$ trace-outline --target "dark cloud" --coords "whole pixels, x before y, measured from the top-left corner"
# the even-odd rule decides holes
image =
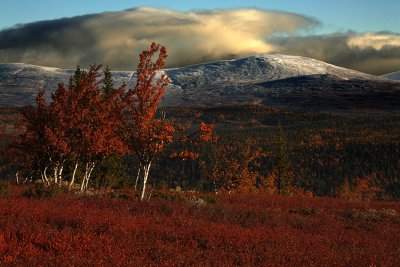
[[[135,69],[137,62],[137,55],[153,41],[159,42],[167,47],[170,55],[168,60],[169,66],[178,66],[223,58],[228,58],[234,55],[238,57],[250,54],[269,52],[273,49],[269,44],[263,41],[266,37],[278,32],[293,34],[300,30],[319,23],[313,19],[290,13],[266,11],[254,9],[243,9],[179,12],[168,10],[148,8],[137,8],[127,11],[107,13],[31,23],[0,31],[0,62],[23,62],[33,64],[71,68],[77,64],[86,65],[96,62],[107,62],[115,69]]]
[[[299,14],[253,9],[238,9],[180,12],[163,9],[145,8],[135,8],[130,10],[43,21],[18,26],[0,31],[0,62],[20,62],[65,68],[72,68],[77,64],[85,66],[95,63],[107,63],[115,70],[131,70],[136,68],[138,53],[147,48],[151,41],[156,41],[166,46],[170,56],[167,61],[169,67],[179,66],[214,60],[235,58],[253,54],[274,53],[301,55],[316,58],[338,65],[357,69],[371,73],[381,73],[399,70],[400,48],[399,36],[389,33],[366,34],[362,35],[351,32],[321,36],[312,36],[305,34],[321,24],[316,20]]]

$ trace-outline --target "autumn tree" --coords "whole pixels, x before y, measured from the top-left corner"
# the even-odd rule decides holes
[[[188,127],[180,124],[176,126],[176,130],[175,139],[179,140],[181,144],[182,149],[178,149],[178,150],[171,153],[169,157],[172,159],[180,159],[182,160],[195,159],[199,158],[200,154],[194,151],[194,147],[204,143],[215,143],[218,138],[214,131],[215,125],[207,123],[201,122],[198,129],[194,128],[188,129]],[[187,148],[188,145],[192,148]]]
[[[172,141],[174,132],[174,127],[166,121],[165,117],[156,117],[157,108],[166,86],[170,83],[169,79],[165,74],[161,73],[161,69],[164,65],[167,57],[167,53],[166,48],[153,42],[148,51],[143,51],[140,55],[140,61],[137,70],[137,81],[135,87],[129,90],[127,97],[129,116],[127,120],[125,139],[130,151],[135,154],[139,162],[139,167],[136,175],[142,179],[142,189],[141,198],[143,201],[150,169],[153,161],[156,155],[163,151],[166,144]],[[157,58],[154,62],[152,58],[158,54]]]
[[[118,135],[118,130],[123,126],[122,107],[122,103],[124,87],[108,92],[106,98],[103,97],[103,86],[104,80],[100,79],[99,80],[101,65],[97,66],[91,66],[87,72],[82,70],[78,67],[74,75],[71,79],[68,88],[61,84],[58,89],[53,95],[53,101],[51,106],[51,110],[58,119],[59,123],[57,130],[54,134],[54,142],[65,142],[70,151],[70,155],[74,160],[74,170],[70,184],[70,188],[74,182],[76,171],[80,162],[84,165],[84,176],[81,182],[81,191],[85,190],[88,186],[90,178],[96,163],[105,157],[114,154],[123,153],[124,147],[122,141]]]
[[[8,178],[8,174],[11,170],[10,161],[13,158],[10,155],[12,151],[10,151],[10,144],[15,136],[16,136],[16,131],[18,131],[18,127],[16,124],[13,128],[12,126],[4,117],[0,116],[0,176],[1,174],[0,179],[3,178]],[[19,119],[15,118],[13,119],[17,120]]]
[[[123,105],[124,87],[108,92],[106,98],[102,88],[103,83],[100,72],[101,65],[91,66],[88,71],[83,70],[78,66],[68,85],[59,84],[58,88],[52,96],[52,102],[48,105],[45,100],[45,91],[39,91],[36,100],[36,106],[28,106],[23,112],[23,117],[25,129],[16,139],[12,146],[15,164],[19,166],[21,170],[30,169],[29,175],[35,179],[37,172],[44,183],[48,185],[52,183],[62,185],[63,173],[67,160],[74,162],[72,177],[69,183],[70,188],[74,183],[76,171],[80,163],[84,167],[84,176],[81,181],[81,190],[85,190],[88,186],[91,175],[97,162],[110,155],[124,153],[125,147],[119,135],[119,131],[123,124],[123,117],[122,113]]]
[[[212,190],[216,192],[220,190],[229,191],[251,191],[256,189],[257,181],[263,177],[256,171],[254,167],[259,166],[259,159],[265,156],[265,153],[260,149],[249,139],[244,142],[245,146],[244,147],[238,144],[240,140],[233,140],[211,144],[207,157],[201,160],[200,163],[201,172],[203,176],[212,185]]]
[[[11,147],[14,152],[14,164],[19,167],[20,171],[26,169],[30,169],[30,173],[28,174],[33,180],[36,179],[36,173],[40,173],[40,178],[49,186],[52,182],[57,183],[59,178],[62,173],[62,168],[59,170],[60,161],[64,160],[65,152],[65,147],[58,146],[57,144],[52,142],[52,137],[51,133],[54,126],[54,119],[51,114],[49,107],[45,100],[45,94],[43,90],[40,90],[36,98],[36,106],[29,106],[24,109],[22,113],[23,117],[23,122],[25,126],[25,131],[17,137]],[[49,177],[49,171],[53,168],[53,177]]]
[[[170,81],[168,77],[161,70],[165,63],[167,56],[167,52],[166,48],[153,42],[148,50],[143,51],[139,56],[140,58],[139,64],[136,72],[137,80],[135,87],[129,90],[126,99],[129,115],[126,121],[125,140],[129,148],[130,152],[136,156],[139,162],[137,174],[137,179],[142,180],[142,186],[141,199],[144,199],[147,181],[149,176],[149,172],[154,159],[159,154],[165,149],[165,146],[173,141],[176,131],[174,126],[165,118],[164,114],[157,114],[161,98]],[[200,140],[206,142],[211,141],[212,126],[202,123],[198,132]],[[194,152],[188,151],[182,151],[177,154],[179,158],[192,158],[197,156]],[[192,135],[187,135],[185,140],[191,140]]]
[[[18,169],[16,176],[18,182],[22,178],[26,181],[31,181],[41,179],[47,185],[61,183],[60,178],[62,175],[64,163],[68,153],[67,147],[59,143],[54,142],[53,135],[55,129],[58,122],[51,110],[45,99],[45,92],[40,90],[36,98],[36,106],[26,106],[22,112],[22,120],[20,124],[23,125],[22,133],[15,135],[13,142],[8,148],[8,154],[12,165]]]
[[[377,174],[373,173],[363,178],[357,178],[352,181],[347,181],[336,191],[336,196],[343,199],[351,200],[355,200],[372,201],[378,199],[378,196],[383,193],[383,189],[376,185],[376,175]]]
[[[269,194],[276,194],[278,190],[277,191],[276,182],[277,178],[276,171],[272,171],[267,175],[261,179],[260,178],[259,184],[260,190]]]

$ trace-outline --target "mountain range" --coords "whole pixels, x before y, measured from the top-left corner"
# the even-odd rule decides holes
[[[261,55],[232,60],[223,60],[163,70],[171,78],[171,85],[167,88],[163,101],[163,106],[191,106],[245,104],[254,103],[276,107],[280,107],[292,109],[329,111],[356,110],[398,110],[400,106],[400,72],[379,76],[375,76],[336,66],[314,59],[296,56],[280,55]],[[75,70],[68,70],[30,65],[21,63],[0,64],[0,106],[18,107],[33,103],[38,90],[43,89],[47,92],[48,99],[57,88],[58,83],[67,82]],[[112,71],[116,86],[126,83],[128,88],[134,86],[136,81],[135,71]]]

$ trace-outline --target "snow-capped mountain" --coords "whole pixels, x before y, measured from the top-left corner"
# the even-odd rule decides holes
[[[400,81],[400,71],[396,72],[394,72],[382,75],[381,77],[389,79],[394,80]]]
[[[172,70],[167,71],[174,83],[185,85],[186,88],[195,88],[203,85],[207,86],[210,84],[224,84],[228,83],[245,84],[276,80],[299,76],[322,74],[330,74],[347,79],[355,78],[358,79],[377,79],[374,76],[351,70],[335,66],[324,62],[309,58],[296,56],[280,55],[267,55],[263,56],[252,56],[235,60],[226,60],[218,61],[202,64],[193,65]]]
[[[258,103],[267,105],[300,108],[313,107],[328,102],[333,108],[352,105],[352,101],[361,102],[362,98],[370,99],[390,99],[390,106],[400,104],[400,82],[389,80],[385,77],[379,77],[343,68],[310,58],[282,55],[265,55],[261,56],[252,56],[235,60],[224,60],[164,70],[173,83],[167,88],[164,100],[164,106],[183,105],[187,106],[200,105],[216,105]],[[58,83],[66,82],[75,70],[65,70],[54,68],[42,67],[18,63],[19,64],[0,64],[0,106],[21,106],[33,103],[38,89],[45,89],[48,96],[57,89]],[[127,84],[128,88],[134,86],[136,81],[135,72],[131,71],[114,71],[113,76],[117,86],[123,83]]]

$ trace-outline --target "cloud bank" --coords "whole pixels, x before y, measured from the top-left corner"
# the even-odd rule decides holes
[[[338,33],[326,35],[302,36],[270,39],[269,41],[279,48],[279,53],[304,56],[319,59],[329,63],[368,73],[379,75],[400,70],[400,35],[392,33],[370,33],[362,34],[351,32],[345,33]]]
[[[310,35],[311,30],[321,24],[313,18],[291,13],[253,9],[237,9],[202,11],[180,12],[165,9],[145,8],[136,8],[120,12],[105,13],[24,24],[0,31],[0,62],[19,62],[64,68],[73,68],[78,65],[86,66],[95,63],[107,63],[115,70],[131,70],[136,68],[139,52],[147,48],[152,41],[156,41],[166,46],[169,53],[168,68],[215,60],[237,58],[253,54],[277,53],[301,55],[315,58],[339,65],[377,74],[398,70],[400,61],[400,36],[392,33],[381,33],[359,34],[351,32],[321,36]]]

